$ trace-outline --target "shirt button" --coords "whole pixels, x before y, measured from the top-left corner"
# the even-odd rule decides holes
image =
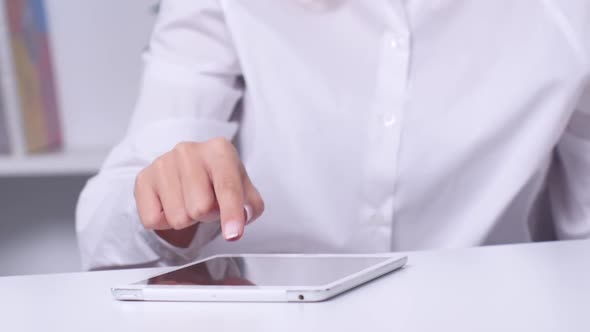
[[[389,46],[393,49],[402,49],[406,47],[407,42],[408,38],[405,36],[390,34],[389,37]]]
[[[386,127],[390,127],[396,124],[397,120],[396,116],[392,113],[390,114],[385,114],[383,117],[383,122]]]
[[[399,46],[399,42],[398,41],[396,38],[391,38],[390,42],[390,46],[393,48],[397,48]]]

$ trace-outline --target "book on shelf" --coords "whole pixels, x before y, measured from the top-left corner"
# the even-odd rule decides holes
[[[8,132],[8,125],[6,120],[5,111],[4,101],[0,93],[0,154],[7,154],[11,152],[10,143]],[[1,73],[1,68],[0,71]]]
[[[4,131],[11,153],[17,155],[50,151],[60,149],[63,143],[62,133],[59,115],[56,89],[52,64],[48,23],[44,0],[1,0],[0,9],[0,77],[3,105],[0,124],[0,131]],[[0,148],[4,143],[3,136],[0,132]]]

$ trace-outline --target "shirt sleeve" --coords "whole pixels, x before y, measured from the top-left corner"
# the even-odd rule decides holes
[[[555,159],[550,171],[548,181],[549,191],[555,225],[556,234],[559,239],[575,239],[590,238],[590,88],[583,95],[562,137],[557,146]]]
[[[219,226],[215,224],[200,224],[194,240],[187,249],[176,248],[161,239],[153,232],[143,228],[138,217],[133,191],[136,175],[156,158],[183,141],[201,141],[221,136],[231,139],[237,131],[237,125],[229,120],[243,92],[239,63],[218,0],[165,0],[161,2],[160,12],[149,46],[144,56],[144,70],[139,98],[128,130],[124,138],[111,152],[98,174],[87,183],[80,196],[76,216],[76,227],[83,268],[88,269],[174,265],[186,262],[197,257],[199,248],[218,234]]]

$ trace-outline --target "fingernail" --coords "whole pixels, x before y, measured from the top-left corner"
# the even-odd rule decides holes
[[[249,204],[245,204],[244,207],[245,214],[246,224],[250,223],[252,221],[253,211],[252,213],[252,208]]]
[[[236,221],[229,221],[224,224],[223,230],[224,236],[227,241],[237,239],[240,235],[241,226],[240,222]]]

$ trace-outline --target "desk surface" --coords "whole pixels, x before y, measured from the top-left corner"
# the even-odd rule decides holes
[[[409,265],[405,268],[324,303],[181,303],[119,302],[111,299],[110,286],[138,280],[158,271],[153,269],[0,278],[0,330],[5,331],[160,331],[298,331],[509,331],[590,331],[590,241],[571,241],[569,242],[529,244],[427,252],[409,253]]]

